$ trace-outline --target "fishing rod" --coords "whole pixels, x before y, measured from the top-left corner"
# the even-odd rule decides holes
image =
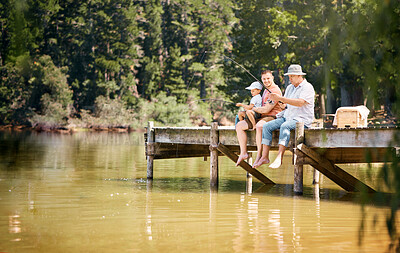
[[[237,62],[231,58],[223,54],[212,51],[210,52],[214,53],[219,54],[224,57],[228,59],[233,62],[239,66],[249,74],[256,80],[270,93],[272,93],[271,90],[270,90],[266,87],[265,87],[263,83],[252,74],[247,69]],[[278,101],[279,104],[285,104],[281,101]],[[206,54],[209,51],[205,51]]]
[[[213,53],[219,54],[224,57],[228,59],[234,63],[239,66],[244,70],[257,81],[269,92],[272,93],[268,88],[264,86],[264,84],[249,71],[243,66],[231,58],[223,54],[212,51],[210,52]],[[208,53],[208,51],[206,51],[203,53]]]
[[[200,99],[193,101],[190,103],[188,104],[191,104],[195,102],[202,101],[202,102],[209,101],[220,101],[224,103],[231,104],[237,104],[234,102],[232,102],[220,99],[207,98],[205,99]]]

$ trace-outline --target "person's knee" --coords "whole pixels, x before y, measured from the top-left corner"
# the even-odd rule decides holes
[[[280,127],[280,131],[291,131],[289,130],[293,129],[293,127],[291,123],[289,122],[284,122]]]
[[[243,131],[248,129],[247,123],[245,121],[241,121],[239,122],[238,122],[235,129],[237,130],[235,131]]]
[[[256,129],[262,131],[263,127],[265,123],[265,121],[261,120],[256,124]]]
[[[245,113],[247,115],[253,115],[253,111],[251,110],[246,110]]]
[[[281,128],[283,127],[291,130],[294,129],[295,129],[296,125],[296,121],[292,120],[293,121],[288,121],[284,122],[281,126]]]
[[[290,134],[291,128],[286,125],[282,125],[280,128],[280,134],[287,134],[285,135]]]

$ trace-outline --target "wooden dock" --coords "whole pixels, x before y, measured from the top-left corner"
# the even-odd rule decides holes
[[[308,164],[315,168],[316,172],[320,172],[347,191],[351,192],[365,190],[373,193],[374,190],[336,165],[345,163],[363,163],[390,162],[391,158],[387,156],[387,150],[397,150],[400,145],[399,140],[395,141],[398,128],[358,128],[328,129],[318,128],[305,130],[302,124],[298,123],[289,143],[290,150],[293,154],[294,176],[294,192],[301,195],[303,191],[303,165]],[[236,163],[239,146],[234,127],[218,127],[217,123],[213,123],[211,127],[154,127],[153,122],[149,122],[145,136],[147,163],[147,175],[148,179],[153,179],[153,159],[160,159],[194,157],[210,157],[210,186],[218,187],[218,156],[225,155]],[[260,181],[266,184],[273,184],[275,183],[257,170],[251,167],[247,162],[243,161],[240,166]],[[249,151],[256,151],[255,131],[247,131],[248,141],[247,146]],[[277,149],[279,131],[274,131],[271,150]]]

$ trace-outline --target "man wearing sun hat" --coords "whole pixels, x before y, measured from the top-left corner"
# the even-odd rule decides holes
[[[278,155],[273,163],[268,167],[273,168],[278,168],[282,163],[282,158],[290,139],[290,131],[295,129],[296,125],[296,122],[304,122],[305,128],[309,127],[314,119],[314,104],[315,92],[313,86],[303,77],[307,74],[302,71],[301,65],[293,64],[289,66],[288,71],[284,76],[289,76],[290,84],[287,88],[284,96],[273,94],[270,95],[270,99],[274,101],[279,101],[285,103],[288,108],[277,115],[277,119],[268,122],[263,126],[262,139],[262,156],[257,163],[253,164],[254,168],[261,166],[263,164],[269,163],[269,151],[272,138],[272,132],[277,129],[280,129],[279,140],[279,148]]]

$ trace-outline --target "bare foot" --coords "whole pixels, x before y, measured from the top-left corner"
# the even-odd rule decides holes
[[[259,157],[257,156],[253,164],[253,165],[257,164],[261,157]]]
[[[279,157],[277,157],[273,163],[269,166],[269,168],[276,169],[280,167],[282,163],[282,159]]]
[[[242,155],[243,154],[239,155],[236,165],[236,166],[240,166],[239,165],[243,160],[247,159],[249,155],[248,154],[247,152],[246,154]]]
[[[253,168],[256,168],[264,164],[268,164],[270,162],[269,159],[261,157],[258,162],[253,164]]]

